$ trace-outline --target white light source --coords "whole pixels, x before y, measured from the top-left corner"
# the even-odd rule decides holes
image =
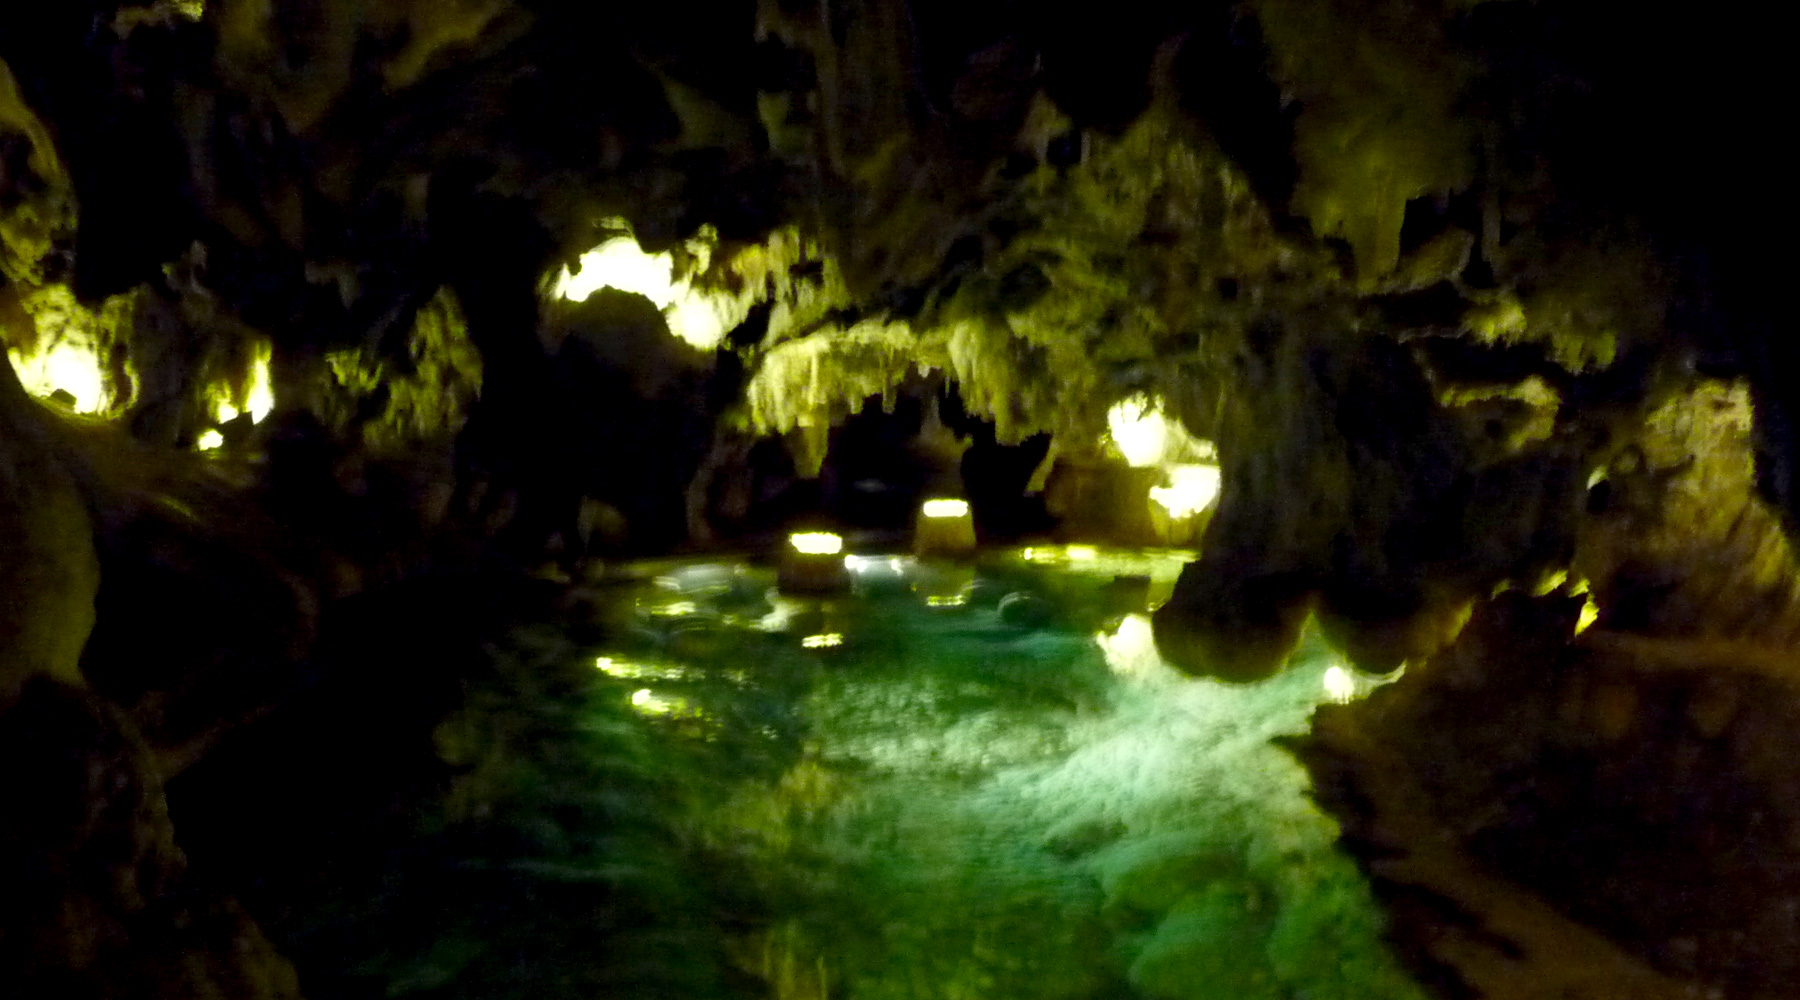
[[[218,429],[207,429],[198,436],[196,443],[199,450],[206,451],[218,449],[224,444],[224,437]]]
[[[106,403],[105,379],[99,357],[92,351],[68,342],[62,342],[31,358],[13,351],[9,353],[21,383],[28,392],[37,397],[48,397],[59,391],[65,392],[73,399],[72,408],[79,413],[90,414],[100,412]]]
[[[1149,490],[1150,498],[1165,508],[1170,516],[1176,518],[1190,517],[1201,512],[1217,497],[1222,482],[1219,466],[1203,464],[1181,464],[1167,467],[1171,485],[1154,487]]]
[[[708,294],[694,290],[687,281],[675,279],[672,253],[646,253],[632,237],[620,234],[581,255],[577,274],[564,268],[553,286],[554,294],[571,301],[584,301],[603,287],[643,295],[662,311],[672,334],[699,349],[710,350],[747,314],[747,307],[728,294]],[[690,250],[708,249],[707,245],[690,243]]]
[[[967,501],[960,499],[939,498],[925,501],[922,506],[923,515],[928,518],[951,518],[967,516],[970,509]]]
[[[827,532],[802,532],[789,535],[789,542],[796,551],[808,555],[833,555],[842,551],[843,543],[841,536]]]
[[[1160,410],[1160,403],[1140,393],[1118,403],[1108,411],[1107,418],[1109,432],[1113,442],[1132,467],[1144,467],[1155,465],[1163,459],[1168,443],[1168,425]]]
[[[1323,676],[1323,687],[1327,698],[1334,703],[1347,703],[1353,699],[1357,690],[1356,678],[1341,666],[1333,665],[1326,670]]]
[[[687,701],[679,698],[670,698],[659,695],[648,688],[636,690],[630,697],[630,703],[635,710],[644,715],[692,717],[699,714],[691,710]]]
[[[266,342],[258,342],[252,361],[250,384],[243,409],[251,415],[252,423],[259,423],[271,413],[275,404],[270,373],[272,352],[272,346]]]
[[[1089,545],[1070,545],[1065,548],[1064,553],[1069,560],[1076,561],[1091,561],[1098,558],[1098,551],[1096,547]]]
[[[807,636],[802,639],[802,647],[810,649],[835,647],[841,645],[844,637],[838,633],[826,633]]]

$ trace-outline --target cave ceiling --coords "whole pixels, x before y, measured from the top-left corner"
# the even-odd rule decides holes
[[[581,324],[618,324],[620,306],[545,307],[547,278],[623,227],[649,252],[671,252],[693,286],[738,298],[720,322],[737,388],[702,351],[578,345],[644,397],[685,400],[724,433],[787,436],[803,471],[822,462],[828,428],[920,369],[943,372],[1004,443],[1047,432],[1067,452],[1098,439],[1108,405],[1151,393],[1196,434],[1218,440],[1227,482],[1207,558],[1218,590],[1261,593],[1248,608],[1221,592],[1196,614],[1279,622],[1314,594],[1366,639],[1368,657],[1405,659],[1476,594],[1568,567],[1595,475],[1638,444],[1651,411],[1705,379],[1742,383],[1754,404],[1755,501],[1789,511],[1788,349],[1775,333],[1780,273],[1767,241],[1783,228],[1769,41],[1754,23],[1541,3],[1305,2],[1111,6],[1104,16],[991,3],[597,5],[514,2],[30,4],[8,13],[0,40],[7,337],[16,345],[77,327],[135,374],[108,387],[112,409],[141,439],[170,446],[199,434],[192,397],[273,345],[275,399],[310,407],[339,431],[386,404],[389,423],[454,432],[479,398],[471,440],[504,440],[559,414],[535,402],[547,360]],[[445,343],[423,363],[434,391],[373,388],[419,369],[431,317],[447,309],[470,347]],[[506,454],[499,465],[555,462],[551,455]]]

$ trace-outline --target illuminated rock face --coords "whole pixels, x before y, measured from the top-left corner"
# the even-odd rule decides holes
[[[1346,840],[1382,851],[1370,872],[1410,902],[1397,909],[1395,929],[1404,952],[1447,975],[1446,985],[1484,995],[1681,996],[1687,982],[1700,981],[1728,996],[1781,996],[1794,974],[1796,927],[1790,904],[1800,817],[1792,797],[1796,702],[1791,662],[1765,663],[1707,643],[1573,635],[1579,601],[1511,594],[1482,608],[1454,644],[1359,704],[1320,709],[1312,735],[1296,742],[1325,807],[1341,819]],[[1394,768],[1396,760],[1431,761],[1430,767]]]

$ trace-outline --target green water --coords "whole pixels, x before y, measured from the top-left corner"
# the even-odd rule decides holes
[[[1283,675],[1253,687],[1179,678],[1149,649],[1144,611],[1180,567],[1175,557],[1108,553],[1077,560],[994,555],[977,570],[866,561],[853,594],[820,602],[778,598],[770,571],[720,564],[666,564],[596,593],[587,607],[605,641],[582,646],[554,628],[524,632],[494,653],[495,671],[437,733],[440,755],[462,769],[438,814],[421,820],[429,857],[398,866],[389,943],[363,963],[391,997],[764,997],[854,1000],[1150,998],[1157,1000],[1402,1000],[1422,995],[1383,949],[1379,914],[1352,863],[1332,848],[1336,828],[1307,801],[1303,771],[1269,739],[1303,730],[1335,658],[1310,642]]]

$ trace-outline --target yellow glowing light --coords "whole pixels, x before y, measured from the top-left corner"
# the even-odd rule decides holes
[[[1598,605],[1591,594],[1588,594],[1579,615],[1574,631],[1576,635],[1583,633],[1597,621],[1600,610]]]
[[[1112,441],[1132,467],[1145,467],[1154,465],[1162,460],[1167,449],[1169,436],[1167,422],[1162,415],[1160,402],[1140,394],[1122,401],[1112,407],[1107,414],[1108,427]]]
[[[803,532],[791,534],[789,538],[790,543],[795,550],[803,554],[814,555],[833,555],[842,551],[843,543],[841,536],[827,532]]]
[[[958,499],[932,499],[924,502],[922,506],[922,514],[928,518],[955,518],[967,516],[970,508],[966,500]]]
[[[664,697],[647,688],[636,690],[630,697],[630,705],[641,714],[657,716],[693,716],[699,714],[691,710],[689,705],[684,699]]]
[[[684,668],[648,665],[619,660],[608,656],[601,656],[596,659],[596,668],[610,676],[621,679],[632,679],[679,680],[688,677],[690,672]]]
[[[243,408],[250,414],[253,423],[259,423],[271,413],[275,405],[270,372],[272,345],[264,342],[258,344],[257,351],[252,361],[250,384]]]
[[[1145,614],[1127,614],[1112,633],[1102,632],[1096,633],[1095,640],[1102,652],[1108,666],[1115,674],[1148,679],[1162,668],[1161,658],[1155,646],[1152,623]]]
[[[1064,551],[1067,558],[1076,561],[1091,561],[1098,558],[1098,551],[1096,547],[1089,545],[1068,545]]]
[[[98,413],[104,408],[107,398],[103,368],[97,355],[72,343],[63,342],[35,356],[28,357],[16,352],[8,352],[24,389],[36,397],[47,398],[59,391],[65,392],[73,399],[72,408],[79,413]]]
[[[224,438],[221,432],[216,429],[208,429],[201,433],[196,440],[197,449],[204,451],[219,449],[224,443]]]
[[[1333,665],[1326,670],[1323,676],[1323,689],[1328,700],[1338,703],[1346,703],[1353,699],[1357,692],[1356,678],[1341,666]]]
[[[252,423],[259,423],[275,408],[271,377],[272,346],[267,341],[259,341],[254,346],[250,361],[248,382],[239,396],[239,387],[231,384],[215,385],[208,394],[213,400],[213,413],[216,423],[227,423],[246,413],[250,415]]]
[[[1533,597],[1542,597],[1548,595],[1564,584],[1568,579],[1568,571],[1564,569],[1555,571],[1541,580],[1531,591]]]
[[[1154,487],[1149,490],[1150,498],[1165,508],[1170,516],[1176,518],[1190,517],[1201,512],[1217,497],[1222,483],[1219,466],[1200,464],[1183,464],[1169,466],[1170,485]]]
[[[811,649],[835,647],[841,645],[844,637],[838,633],[826,633],[807,636],[802,639],[802,647]]]
[[[600,289],[607,288],[643,295],[662,311],[672,333],[698,349],[709,350],[717,346],[725,336],[747,313],[747,307],[730,294],[708,294],[692,289],[687,281],[675,278],[673,254],[645,252],[632,237],[619,235],[580,256],[577,273],[564,268],[554,283],[554,294],[570,301],[584,301]],[[689,244],[690,253],[709,250],[709,245],[702,241]]]
[[[652,614],[671,617],[677,617],[695,614],[698,610],[695,602],[689,601],[677,601],[651,609]]]
[[[929,595],[926,602],[929,607],[957,607],[966,605],[969,597],[965,594],[958,594],[954,595]]]

